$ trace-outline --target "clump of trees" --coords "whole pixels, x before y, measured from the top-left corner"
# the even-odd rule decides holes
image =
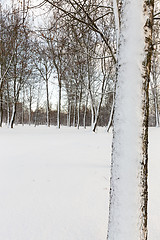
[[[0,126],[5,123],[13,129],[14,123],[29,124],[45,124],[49,126],[55,124],[60,128],[60,124],[78,127],[83,126],[91,126],[95,132],[97,125],[108,126],[108,131],[112,123],[116,79],[117,47],[117,28],[115,25],[115,17],[113,4],[112,0],[105,2],[96,0],[88,1],[56,1],[44,0],[38,7],[46,6],[44,12],[48,12],[47,19],[41,27],[34,27],[34,22],[32,18],[32,13],[34,6],[31,7],[28,2],[18,3],[10,7],[4,8],[0,3]],[[150,125],[155,126],[159,126],[159,59],[158,55],[159,49],[159,24],[158,13],[155,17],[154,34],[154,53],[152,59],[152,65],[150,89]],[[57,93],[55,98],[52,93],[53,88]]]

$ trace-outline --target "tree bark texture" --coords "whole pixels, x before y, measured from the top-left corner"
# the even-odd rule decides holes
[[[147,240],[147,218],[148,186],[147,182],[148,174],[148,122],[149,100],[148,94],[150,70],[151,66],[152,42],[153,9],[154,5],[154,1],[142,0],[121,0],[120,23],[118,55],[118,70],[114,111],[113,132],[112,154],[111,167],[110,198],[108,230],[107,240]]]

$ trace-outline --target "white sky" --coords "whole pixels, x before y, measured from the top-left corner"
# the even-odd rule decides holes
[[[55,109],[57,105],[58,99],[58,91],[57,80],[55,79],[51,79],[51,82],[55,81],[55,84],[50,84],[50,100],[53,108]],[[34,15],[34,22],[36,26],[41,26],[39,25],[43,24],[43,15],[41,15],[44,11],[38,8],[31,10]],[[12,1],[12,0],[4,0],[0,0],[3,6],[4,7],[8,6],[11,7]],[[38,5],[43,0],[31,0],[31,6]],[[43,90],[42,93],[43,97],[42,98],[41,103],[43,106],[43,101],[45,101],[45,91]],[[17,4],[21,1],[17,0],[13,0],[16,5]],[[45,86],[44,85],[43,89],[45,88]],[[28,0],[26,0],[27,3]]]

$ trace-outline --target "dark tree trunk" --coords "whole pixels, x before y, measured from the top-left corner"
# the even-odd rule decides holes
[[[57,117],[57,126],[60,130],[61,122],[61,94],[62,88],[60,76],[58,78],[60,79],[58,79],[59,93],[58,102]]]
[[[0,127],[2,127],[3,119],[3,94],[1,90],[0,95]]]
[[[15,120],[16,114],[16,105],[18,104],[14,103],[13,102],[12,114],[10,124],[10,128],[13,128]]]
[[[49,99],[49,95],[48,82],[47,73],[46,75],[46,89],[47,103],[47,126],[50,127],[50,108]]]

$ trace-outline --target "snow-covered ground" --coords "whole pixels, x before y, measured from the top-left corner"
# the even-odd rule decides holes
[[[149,240],[156,240],[160,239],[160,128],[151,128],[149,132],[149,224]]]
[[[64,127],[60,130],[54,127],[49,128],[45,127],[23,127],[19,126],[12,130],[5,128],[0,129],[0,240],[105,240],[107,232],[108,204],[109,188],[110,162],[111,144],[112,134],[107,134],[104,128],[100,128],[96,134],[93,133],[89,130],[69,128]],[[159,172],[160,166],[160,149],[159,145],[160,129],[151,128],[150,131],[150,166],[149,181],[150,185],[149,190],[149,240],[158,240],[160,236],[160,230],[159,226],[160,218],[160,206],[159,202],[160,196],[160,176]]]

